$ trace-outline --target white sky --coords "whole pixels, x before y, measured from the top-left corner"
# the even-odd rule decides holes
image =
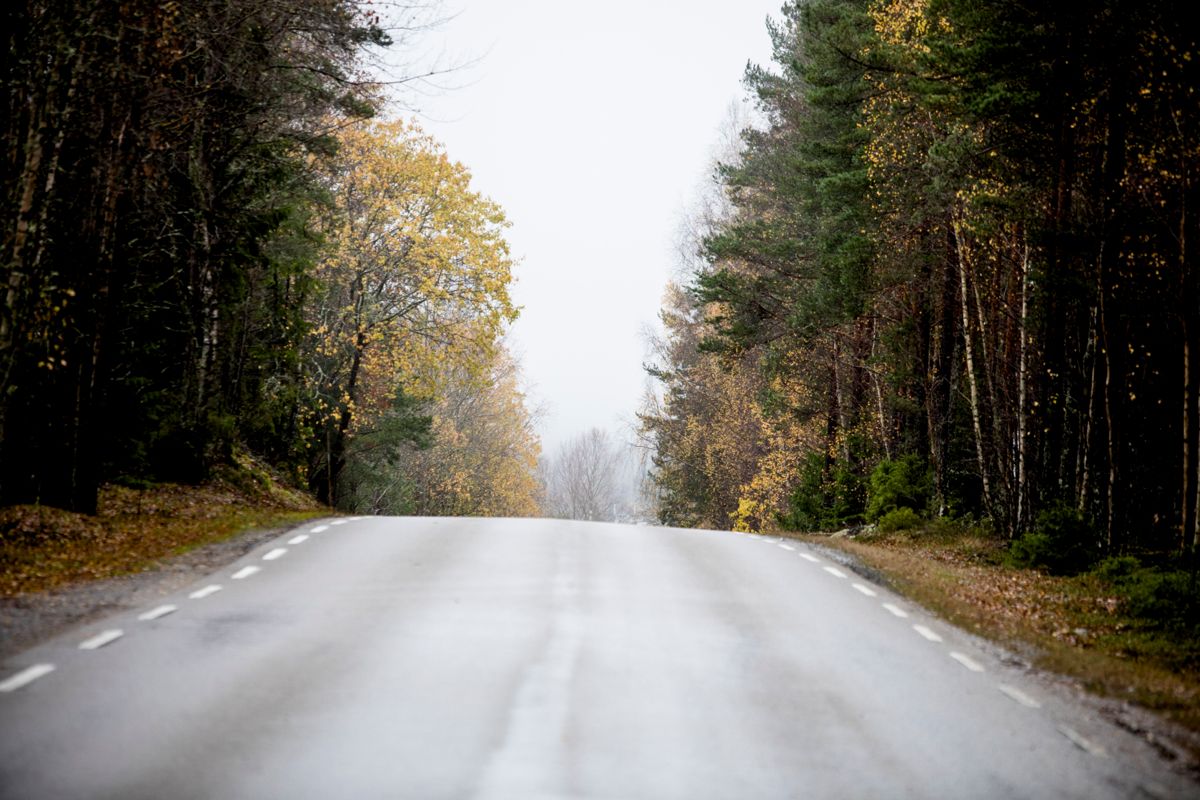
[[[617,432],[634,417],[644,388],[644,328],[655,324],[663,290],[676,262],[675,243],[681,216],[709,172],[713,152],[731,103],[743,97],[741,80],[746,62],[767,63],[771,54],[764,20],[777,15],[783,0],[614,0],[602,3],[573,0],[446,0],[445,11],[455,16],[422,41],[444,51],[449,61],[477,63],[442,80],[453,89],[405,101],[418,107],[421,125],[446,145],[449,155],[471,169],[474,187],[502,205],[512,224],[508,238],[518,262],[514,298],[523,309],[510,338],[530,386],[530,403],[546,408],[541,430],[544,453],[554,454],[561,442],[595,426]]]

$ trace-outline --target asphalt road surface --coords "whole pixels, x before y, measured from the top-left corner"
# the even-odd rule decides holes
[[[0,664],[0,796],[7,798],[512,798],[729,798],[1068,798],[1196,797],[1196,786],[1162,767],[1148,747],[1005,659],[1003,655],[803,545],[750,535],[538,520],[367,518],[316,523],[294,530],[206,580],[136,612],[116,616],[46,642]]]

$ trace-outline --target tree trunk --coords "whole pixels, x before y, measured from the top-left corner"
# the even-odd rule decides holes
[[[1018,396],[1016,447],[1017,466],[1015,524],[1010,534],[1014,536],[1027,527],[1028,502],[1026,484],[1026,413],[1028,378],[1028,291],[1030,254],[1028,242],[1025,240],[1021,264],[1020,283],[1021,300],[1018,333],[1019,337]]]
[[[1197,509],[1197,474],[1196,385],[1196,376],[1192,364],[1193,352],[1191,327],[1185,321],[1182,346],[1182,388],[1183,392],[1182,433],[1182,485],[1179,546],[1181,554],[1189,558],[1194,544],[1194,534]]]
[[[930,461],[933,466],[935,501],[938,516],[945,516],[948,506],[948,465],[949,461],[954,368],[957,361],[955,351],[956,347],[957,283],[952,261],[956,248],[952,225],[947,225],[945,231],[945,257],[940,264],[940,290],[934,299],[932,331],[929,340],[926,409]]]
[[[885,412],[885,408],[882,390],[877,372],[872,370],[870,376],[873,382],[880,435],[884,450],[885,456],[888,460],[892,460],[892,452],[889,427]],[[870,356],[873,362],[876,354],[877,332],[876,319],[873,314],[869,320]]]
[[[969,307],[968,272],[967,258],[960,225],[957,219],[954,224],[954,232],[958,256],[963,341],[969,390],[970,404],[978,464],[981,478],[984,510],[988,513],[993,511],[990,479],[982,426],[975,366]]]
[[[1101,283],[1098,300],[1098,319],[1101,341],[1098,357],[1103,359],[1103,378],[1102,403],[1107,465],[1106,480],[1104,488],[1102,529],[1105,547],[1109,553],[1114,553],[1114,511],[1117,471],[1115,434],[1113,421],[1112,384],[1113,373],[1111,343],[1108,328],[1106,309],[1106,291]]]

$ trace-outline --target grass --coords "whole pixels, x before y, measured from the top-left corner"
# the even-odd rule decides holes
[[[147,569],[172,556],[234,536],[246,530],[284,526],[330,513],[308,496],[280,485],[253,463],[245,460],[200,487],[165,484],[135,488],[111,485],[102,487],[97,515],[89,516],[42,506],[16,506],[0,509],[0,596],[7,597],[46,590],[82,581],[115,577]]]
[[[1074,678],[1086,689],[1103,696],[1131,701],[1195,732],[1200,732],[1200,643],[1196,637],[1136,615],[1119,585],[1094,572],[1068,577],[1055,576],[1006,564],[1004,544],[977,531],[950,524],[934,523],[915,530],[861,536],[855,539],[809,535],[798,538],[843,550],[886,576],[893,588],[959,626],[1004,645],[1041,668]]]

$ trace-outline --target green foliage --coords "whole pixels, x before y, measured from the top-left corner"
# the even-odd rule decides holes
[[[693,332],[704,350],[754,363],[768,389],[757,403],[766,417],[787,418],[796,430],[746,449],[716,489],[735,496],[762,463],[786,486],[748,498],[778,513],[781,525],[806,530],[841,526],[860,513],[874,521],[901,507],[929,516],[975,514],[1011,544],[1011,562],[1069,574],[1088,568],[1103,549],[1144,553],[1193,552],[1200,448],[1177,446],[1200,422],[1194,382],[1200,371],[1200,278],[1185,243],[1200,238],[1194,167],[1200,157],[1200,56],[1194,31],[1174,3],[1157,0],[1056,5],[968,0],[795,0],[769,25],[774,63],[747,69],[746,84],[762,123],[742,132],[743,148],[717,171],[724,204],[698,227],[706,233],[692,287],[700,320]],[[857,499],[863,468],[881,452],[914,454],[881,464],[869,477],[866,508]],[[712,383],[677,369],[672,378],[697,398],[712,397]],[[699,480],[674,494],[698,506],[716,481]],[[843,444],[850,435],[870,436],[872,447],[850,455]],[[682,430],[708,430],[699,414],[678,419]],[[702,474],[712,465],[697,459],[687,466]],[[1163,579],[1155,593],[1171,593],[1174,579]]]
[[[306,278],[316,244],[304,236],[322,130],[332,112],[368,113],[376,101],[358,77],[362,49],[388,40],[352,0],[298,0],[275,6],[251,0],[181,4],[133,0],[119,3],[18,4],[6,17],[9,46],[2,79],[7,105],[0,128],[8,158],[0,168],[0,283],[10,288],[0,312],[0,503],[38,502],[93,513],[100,483],[118,477],[196,481],[207,477],[246,441],[281,462],[296,463],[298,403],[294,382]]]
[[[1104,559],[1093,569],[1093,573],[1111,586],[1120,598],[1124,612],[1143,621],[1150,628],[1190,637],[1200,636],[1200,606],[1198,602],[1196,582],[1188,571],[1171,566],[1145,566],[1136,558],[1127,556]]]
[[[777,517],[779,524],[786,529],[802,531],[835,530],[862,522],[865,483],[852,466],[842,461],[828,462],[823,452],[813,452],[806,457],[801,468],[799,480],[791,496],[788,512]]]
[[[874,522],[895,509],[924,510],[928,507],[932,490],[932,475],[927,465],[918,455],[910,454],[897,459],[881,461],[871,473],[869,480],[868,499],[865,516],[868,521]]]
[[[1084,571],[1094,564],[1099,554],[1097,535],[1078,510],[1068,505],[1060,503],[1040,513],[1037,517],[1034,529],[1013,542],[1009,552],[1009,560],[1014,566],[1044,569],[1053,574],[1070,575]]]
[[[396,468],[406,449],[428,450],[433,444],[432,417],[425,412],[425,404],[399,389],[389,410],[368,430],[360,432],[349,441],[346,464],[341,477],[342,493],[338,506],[351,513],[402,515],[413,513],[414,481]]]
[[[752,65],[744,81],[772,125],[765,131],[750,129],[744,132],[745,147],[737,164],[722,165],[721,178],[744,213],[718,227],[704,240],[704,252],[715,268],[697,275],[694,290],[701,303],[719,303],[721,311],[710,320],[715,331],[702,345],[709,352],[734,351],[794,338],[806,340],[818,332],[862,314],[868,296],[873,222],[863,144],[861,101],[868,91],[864,66],[846,54],[860,52],[873,35],[862,0],[813,0],[784,6],[785,23],[770,28],[779,72]]]
[[[919,527],[923,522],[921,516],[910,507],[901,507],[890,510],[878,518],[877,529],[882,533],[889,533],[899,531],[908,530]]]

